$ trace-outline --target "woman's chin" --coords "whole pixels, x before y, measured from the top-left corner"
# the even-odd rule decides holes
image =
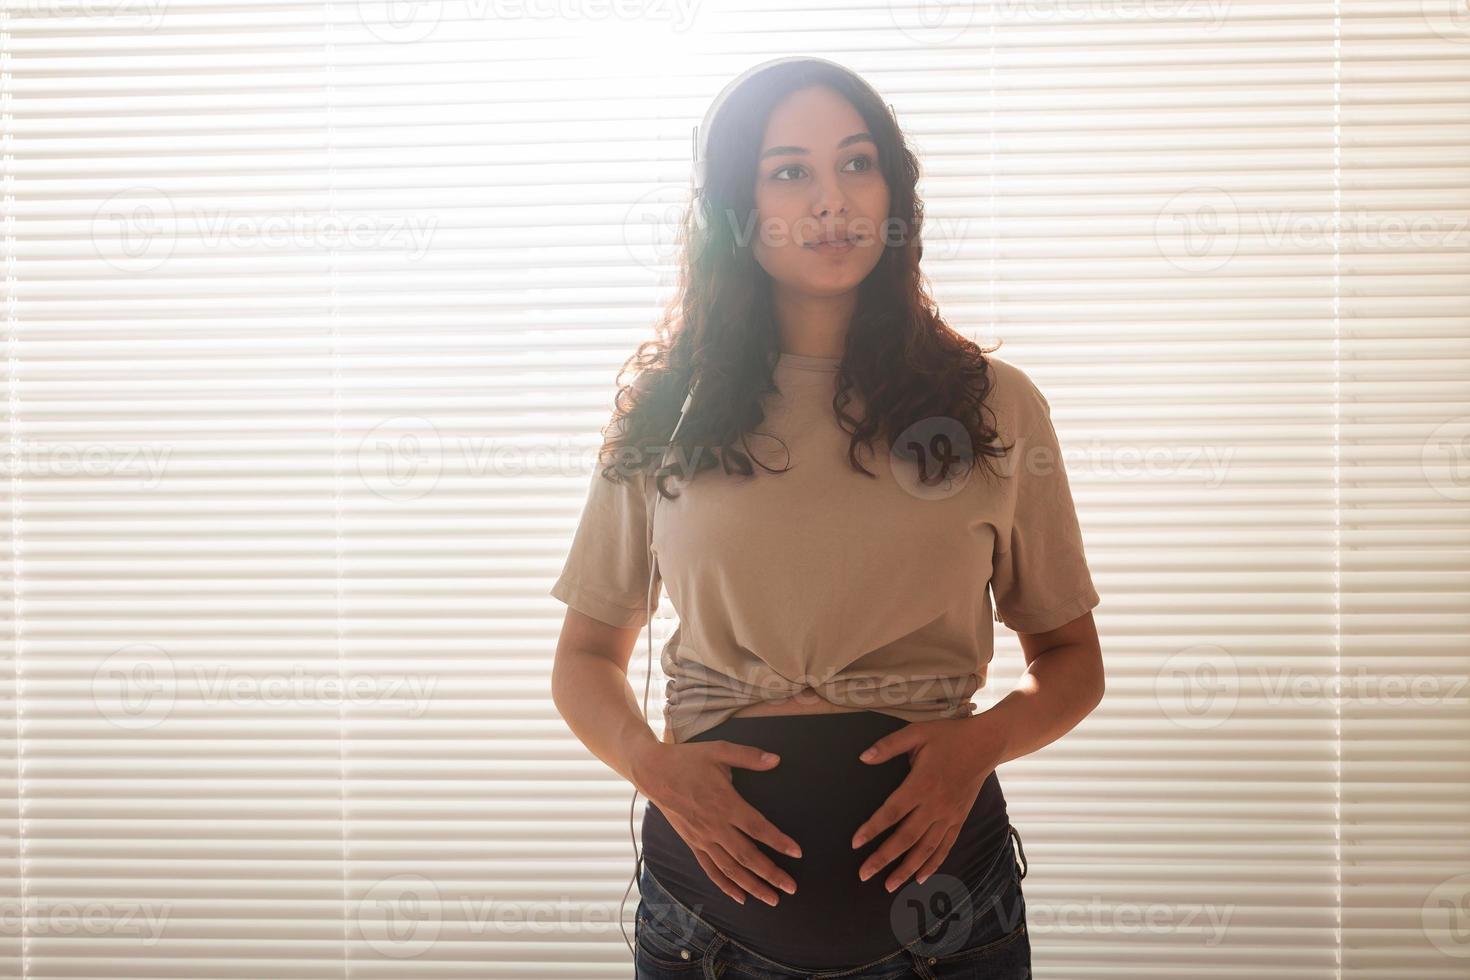
[[[801,295],[816,298],[841,296],[857,288],[862,282],[866,275],[854,275],[851,270],[845,270],[840,273],[824,276],[809,277],[787,283],[787,288]]]

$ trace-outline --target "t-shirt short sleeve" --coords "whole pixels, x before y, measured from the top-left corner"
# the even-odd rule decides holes
[[[995,618],[1017,632],[1038,633],[1058,628],[1086,613],[1100,602],[1086,559],[1083,539],[1060,447],[1045,398],[1036,393],[1041,411],[1033,416],[1028,432],[1016,441],[1008,471],[1014,483],[1012,520],[1006,533],[997,533],[990,588],[994,599]]]
[[[566,604],[598,620],[617,627],[645,625],[651,564],[648,552],[648,490],[650,486],[642,470],[624,466],[615,475],[620,483],[603,476],[601,462],[594,466],[583,510],[561,573],[548,593]],[[657,609],[662,588],[662,575],[654,580],[651,607]]]

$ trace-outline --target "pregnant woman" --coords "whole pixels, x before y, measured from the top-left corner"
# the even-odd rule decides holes
[[[947,326],[922,284],[918,163],[886,102],[857,74],[824,59],[784,58],[758,66],[726,85],[696,137],[696,189],[683,247],[680,287],[655,338],[634,353],[635,378],[621,387],[569,556],[550,593],[568,605],[552,676],[553,699],[575,736],[650,800],[643,820],[634,950],[637,978],[1030,978],[1030,947],[1020,883],[1026,864],[995,770],[1064,736],[1101,701],[1105,676],[1091,610],[1098,604],[1048,402],[1026,373]],[[662,739],[651,730],[626,678],[632,650],[663,585],[680,619],[660,653],[667,684]],[[985,682],[996,620],[1016,630],[1028,666],[1015,690],[981,713],[969,699]]]

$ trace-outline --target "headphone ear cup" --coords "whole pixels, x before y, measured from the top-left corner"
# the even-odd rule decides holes
[[[695,124],[692,129],[692,140],[693,144],[691,158],[693,163],[692,176],[693,189],[696,196],[702,193],[705,174],[705,166],[704,155],[701,151],[699,139],[701,128],[699,124]]]

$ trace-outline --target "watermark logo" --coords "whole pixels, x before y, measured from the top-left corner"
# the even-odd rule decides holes
[[[1014,892],[1009,890],[987,897],[971,893],[959,878],[945,873],[934,873],[920,885],[915,878],[909,878],[895,894],[890,906],[890,925],[893,935],[901,945],[912,944],[912,949],[921,955],[940,956],[959,951],[969,942],[976,921],[991,914],[999,915],[1004,933],[1009,934],[1023,914],[1018,900],[1014,901],[1014,908],[1005,910],[1003,897]],[[892,867],[880,871],[858,888],[876,883],[881,887]],[[881,845],[874,842],[858,853],[865,858]]]
[[[284,212],[237,212],[219,207],[183,211],[167,193],[153,186],[138,185],[116,193],[98,206],[91,219],[90,236],[95,254],[119,272],[135,275],[156,270],[172,257],[182,239],[207,252],[378,251],[402,252],[408,262],[417,262],[428,253],[438,222],[437,215],[361,212],[343,213],[321,209],[302,209]]]
[[[972,0],[920,0],[916,3],[895,0],[889,4],[890,17],[898,31],[917,45],[942,46],[954,42],[973,27],[977,38],[991,26],[1023,28],[1034,25],[1060,27],[1138,22],[1149,23],[1178,23],[1197,33],[1216,33],[1229,18],[1231,0],[1003,0],[985,5],[986,21],[977,23],[977,4]]]
[[[155,270],[169,259],[177,244],[177,214],[171,198],[157,187],[136,186],[114,194],[98,206],[92,217],[90,235],[95,252],[103,261],[122,272],[136,274]]]
[[[166,902],[159,906],[144,902],[126,901],[55,901],[28,896],[24,901],[9,899],[0,902],[0,937],[102,937],[129,940],[128,946],[157,947],[172,914],[173,904]]]
[[[331,670],[313,671],[297,664],[278,671],[262,671],[221,663],[196,665],[187,671],[179,668],[169,653],[155,644],[139,643],[123,647],[106,658],[94,672],[91,685],[94,708],[100,716],[119,729],[135,731],[156,727],[168,718],[185,690],[191,703],[203,705],[267,706],[284,705],[331,706],[346,703],[369,705],[402,705],[408,718],[422,717],[431,703],[438,680],[436,675]]]
[[[174,661],[163,648],[148,643],[137,643],[119,649],[105,659],[94,672],[91,684],[93,704],[100,715],[117,728],[135,731],[149,729],[161,723],[172,711],[177,695],[177,679]]]
[[[1348,251],[1378,252],[1440,250],[1463,251],[1470,247],[1470,220],[1458,215],[1385,211],[1369,209],[1342,211],[1329,207],[1276,209],[1239,207],[1231,195],[1218,187],[1194,187],[1177,194],[1155,215],[1154,236],[1157,249],[1170,264],[1185,272],[1197,274],[1215,272],[1232,261],[1243,240],[1259,241],[1260,250],[1275,254],[1326,255]]]
[[[834,679],[835,669],[819,676],[794,670],[788,678],[781,663],[796,660],[793,651],[771,651],[773,667],[763,662],[746,663],[730,673],[713,670],[676,634],[664,646],[659,660],[666,679],[665,693],[671,719],[680,732],[708,729],[718,721],[749,705],[794,698],[811,688],[819,698],[855,710],[881,710],[886,707],[911,708],[916,704],[933,705],[935,718],[965,717],[972,706],[971,699],[983,680],[979,673],[945,676],[873,673]]]
[[[612,26],[636,23],[666,23],[674,33],[683,33],[691,27],[698,13],[699,0],[459,0],[451,5],[442,0],[365,0],[356,4],[360,21],[369,34],[389,44],[407,44],[423,41],[435,34],[441,23],[548,21],[573,22]]]
[[[425,40],[435,32],[444,15],[444,0],[359,0],[353,5],[361,23],[371,35],[382,41],[392,44],[408,44]]]
[[[689,192],[687,188],[674,184],[663,184],[653,188],[636,198],[626,211],[622,223],[623,246],[626,253],[636,264],[651,271],[666,271],[677,264],[682,246],[681,233],[689,204]]]
[[[152,489],[162,482],[173,447],[116,442],[98,443],[72,443],[37,440],[18,434],[4,448],[3,460],[0,464],[0,477],[29,479],[70,478],[137,478],[142,486]]]
[[[1424,934],[1435,948],[1445,955],[1455,959],[1470,959],[1470,872],[1449,878],[1437,884],[1426,897],[1421,910],[1421,923]]]
[[[975,23],[977,6],[973,0],[918,0],[915,2],[889,2],[888,7],[891,21],[900,33],[917,45],[930,46],[942,46],[959,38]]]
[[[1344,702],[1356,706],[1421,707],[1470,706],[1470,678],[1462,674],[1421,674],[1383,673],[1362,668],[1351,671],[1310,670],[1265,663],[1248,672],[1240,668],[1236,657],[1220,646],[1198,645],[1179,652],[1168,658],[1155,677],[1155,695],[1164,714],[1178,726],[1193,730],[1216,728],[1231,717],[1243,690],[1249,690],[1252,704],[1265,708],[1319,706],[1336,711]]]
[[[1196,645],[1177,652],[1168,658],[1155,675],[1155,697],[1166,717],[1180,727],[1192,730],[1203,730],[1218,727],[1232,715],[1239,697],[1238,664],[1228,650],[1216,645]]]
[[[1210,904],[1123,903],[1108,901],[1098,894],[1085,901],[1070,901],[1058,903],[1031,901],[1028,906],[1028,930],[1039,935],[1054,933],[1078,937],[1160,937],[1197,936],[1204,948],[1214,948],[1224,941],[1237,906]]]
[[[169,0],[7,0],[6,7],[11,17],[32,20],[43,18],[69,19],[78,18],[110,21],[107,26],[97,30],[118,30],[123,28],[140,33],[153,32],[163,24],[169,8]]]
[[[441,926],[441,897],[435,882],[421,875],[403,874],[380,880],[357,900],[355,916],[359,931],[371,949],[390,959],[409,959],[422,955],[431,949],[439,937]]]
[[[417,262],[429,252],[439,216],[398,213],[353,212],[310,209],[280,212],[241,213],[215,208],[184,213],[183,222],[190,236],[196,238],[202,247],[211,251],[329,251],[333,250],[402,252],[406,262]]]
[[[1154,223],[1154,239],[1159,252],[1168,262],[1183,271],[1193,273],[1212,272],[1225,266],[1235,256],[1239,240],[1239,217],[1233,198],[1222,189],[1213,187],[1195,187],[1175,195],[1157,214]]]
[[[1259,666],[1256,671],[1261,703],[1270,706],[1289,704],[1297,706],[1310,705],[1337,706],[1341,701],[1360,706],[1375,705],[1395,707],[1412,706],[1421,707],[1470,704],[1470,677],[1453,675],[1378,673],[1361,668],[1349,673],[1302,672],[1286,668],[1271,670]]]
[[[624,214],[622,232],[624,250],[635,263],[652,271],[665,271],[678,263],[684,244],[684,227],[689,222],[697,236],[710,238],[728,248],[799,249],[825,235],[841,231],[856,238],[860,248],[904,247],[919,236],[916,230],[901,217],[889,216],[882,219],[854,218],[838,226],[810,216],[791,221],[776,216],[761,217],[756,209],[704,208],[690,212],[689,188],[665,183],[643,193],[628,206]],[[926,257],[953,258],[975,240],[970,218],[925,217],[922,237]]]
[[[1156,445],[1111,445],[1094,436],[1089,441],[1071,440],[1061,453],[1068,467],[1083,469],[1091,476],[1102,476],[1122,480],[1145,480],[1153,482],[1177,479],[1197,480],[1206,488],[1215,489],[1226,481],[1236,448],[1232,446],[1166,444]]]
[[[890,444],[889,465],[896,481],[910,496],[925,500],[945,499],[959,493],[967,484],[978,461],[975,456],[970,432],[959,420],[949,416],[931,416],[907,426]]]
[[[417,416],[400,416],[380,422],[360,440],[356,454],[358,475],[364,485],[376,495],[388,501],[403,501],[421,498],[434,490],[441,476],[445,455],[444,442],[437,428],[430,420]]]
[[[1462,416],[1447,421],[1435,428],[1425,440],[1421,454],[1421,466],[1426,482],[1440,495],[1446,499],[1459,502],[1470,501],[1470,416]]]
[[[1421,0],[1421,14],[1425,22],[1434,33],[1443,39],[1458,43],[1470,43],[1470,5],[1464,0]]]

